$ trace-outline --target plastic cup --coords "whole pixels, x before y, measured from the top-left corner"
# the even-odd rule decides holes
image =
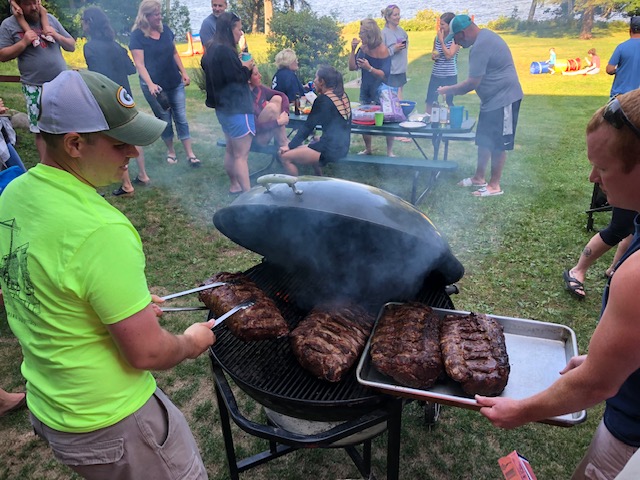
[[[381,126],[383,125],[384,117],[384,113],[382,112],[375,112],[374,117],[376,127],[377,126]]]
[[[468,119],[468,111],[462,106],[454,106],[450,108],[450,124],[451,128],[460,128],[464,120]]]
[[[249,52],[243,52],[241,56],[242,61],[245,62],[251,60],[252,56]]]

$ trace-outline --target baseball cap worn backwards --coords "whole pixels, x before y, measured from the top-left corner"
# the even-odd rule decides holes
[[[472,22],[470,17],[467,15],[457,15],[450,21],[450,32],[445,39],[445,43],[449,42],[453,39],[456,34],[464,30],[471,25]]]
[[[90,133],[99,132],[127,144],[143,146],[151,144],[161,135],[167,124],[153,116],[137,110],[133,99],[124,87],[117,84],[102,74],[86,70],[78,71],[67,70],[62,72],[52,81],[44,83],[41,100],[41,113],[38,122],[39,129],[43,132],[54,134],[79,133]]]

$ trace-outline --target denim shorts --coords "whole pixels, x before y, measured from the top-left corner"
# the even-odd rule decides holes
[[[249,134],[255,136],[256,132],[255,121],[255,116],[252,114],[229,114],[216,110],[216,115],[224,133],[232,138],[242,138]]]
[[[207,474],[194,438],[182,413],[159,388],[139,410],[114,425],[86,433],[66,433],[49,428],[31,414],[31,422],[37,435],[47,441],[57,460],[66,465],[83,477],[99,480],[123,479],[186,480],[207,480]]]

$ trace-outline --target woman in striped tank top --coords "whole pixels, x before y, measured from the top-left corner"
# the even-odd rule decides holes
[[[435,39],[432,54],[432,58],[434,62],[430,81],[425,102],[426,102],[426,112],[430,114],[432,105],[438,96],[437,91],[438,87],[443,86],[455,85],[457,82],[457,58],[460,47],[452,40],[446,44],[444,40],[449,33],[449,24],[455,16],[453,12],[448,12],[441,15],[437,35]],[[453,95],[446,95],[446,101],[449,106],[453,106]]]

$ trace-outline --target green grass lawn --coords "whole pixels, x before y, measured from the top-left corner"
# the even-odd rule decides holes
[[[604,271],[614,252],[607,254],[589,273],[586,280],[587,299],[580,303],[563,290],[562,271],[575,263],[580,252],[593,233],[584,230],[592,187],[588,181],[589,167],[585,152],[585,126],[592,113],[607,100],[612,78],[605,74],[583,77],[529,74],[529,63],[547,59],[549,47],[555,46],[559,59],[584,57],[589,48],[596,47],[604,66],[616,45],[628,37],[627,32],[598,32],[591,42],[559,37],[545,38],[504,34],[511,48],[525,93],[514,151],[509,153],[502,182],[504,196],[478,199],[455,183],[474,172],[477,151],[470,143],[453,144],[449,157],[460,164],[458,172],[442,175],[435,190],[419,208],[433,220],[467,270],[459,285],[461,292],[453,298],[456,308],[564,324],[575,330],[581,352],[585,353],[599,313]],[[228,204],[228,181],[221,164],[223,151],[214,144],[222,135],[213,111],[204,107],[204,94],[193,85],[188,88],[188,112],[195,151],[203,162],[202,169],[189,168],[182,147],[178,146],[179,165],[168,166],[161,141],[145,149],[152,186],[137,188],[134,198],[105,197],[128,216],[139,231],[146,249],[148,283],[153,293],[164,294],[190,287],[219,270],[243,270],[259,261],[259,256],[230,242],[213,227],[211,217],[217,209]],[[411,403],[403,414],[401,478],[429,480],[495,480],[502,477],[496,460],[516,449],[528,458],[539,479],[567,479],[584,452],[601,416],[601,406],[590,410],[586,423],[567,429],[536,424],[509,431],[497,430],[475,412],[445,406],[436,428],[426,429],[418,404]],[[197,438],[211,479],[229,478],[207,359],[205,355],[157,375],[158,382],[186,414]],[[67,479],[71,474],[32,433],[25,411],[0,420],[0,479]],[[301,450],[241,476],[248,478],[287,480],[357,478],[357,470],[342,450]],[[407,198],[410,192],[412,172],[404,169],[330,165],[325,174],[376,185]],[[431,69],[430,53],[433,32],[410,33],[410,64],[404,98],[417,101],[421,112]],[[0,387],[11,390],[22,390],[19,346],[4,320],[0,324]],[[167,314],[160,322],[170,331],[181,332],[191,323],[203,319],[200,313]],[[267,448],[267,444],[235,429],[236,445],[242,456]],[[24,101],[17,84],[1,84],[0,95],[8,106],[24,111]],[[373,460],[376,477],[384,479],[386,436],[374,441]],[[18,149],[29,166],[37,162],[32,136],[21,131]],[[480,102],[474,93],[456,99],[457,104],[468,106],[471,115],[477,115]],[[263,416],[253,401],[240,394],[242,408],[252,419]],[[266,45],[265,37],[254,36],[248,40],[257,59]],[[468,51],[460,54],[460,79],[466,78]],[[148,111],[136,81],[131,77],[134,94],[142,108]],[[397,154],[417,155],[410,145],[397,144]],[[81,54],[69,55],[69,64],[82,68]],[[0,66],[0,73],[16,73],[14,62]],[[362,149],[362,138],[352,137],[352,153]],[[598,214],[595,225],[602,227],[608,223],[608,214]],[[189,68],[198,68],[199,57],[183,59]],[[383,140],[374,138],[374,148],[383,152]],[[266,159],[251,155],[253,168]],[[356,90],[347,91],[354,101],[359,97]]]

